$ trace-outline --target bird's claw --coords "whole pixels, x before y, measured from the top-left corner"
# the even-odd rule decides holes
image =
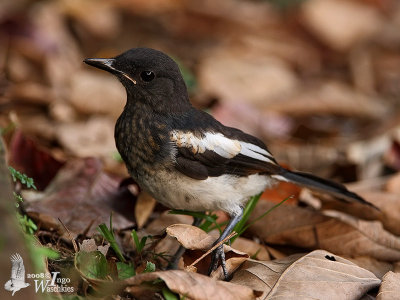
[[[223,269],[224,278],[227,282],[228,278],[228,274],[226,266],[225,254],[224,252],[223,245],[221,245],[212,252],[211,263],[208,271],[208,275],[212,275],[210,274],[217,269],[219,261],[221,263],[222,271]]]

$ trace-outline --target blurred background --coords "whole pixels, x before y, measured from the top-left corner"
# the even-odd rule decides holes
[[[377,177],[400,170],[400,3],[396,0],[284,0],[244,1],[232,0],[210,1],[172,0],[76,0],[42,1],[16,0],[0,2],[0,125],[8,145],[13,166],[18,167],[23,159],[33,159],[30,147],[21,147],[21,134],[24,146],[31,141],[62,163],[73,157],[101,157],[107,171],[120,175],[127,174],[115,148],[113,135],[114,125],[125,104],[125,91],[113,76],[86,66],[81,60],[90,57],[111,57],[134,47],[150,47],[164,51],[179,63],[195,106],[208,111],[224,124],[238,127],[263,139],[280,162],[293,169],[299,169],[345,182]],[[15,128],[22,132],[16,135]]]

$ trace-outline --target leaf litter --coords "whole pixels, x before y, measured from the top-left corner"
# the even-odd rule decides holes
[[[102,1],[57,1],[29,4],[17,1],[0,3],[0,53],[1,133],[7,145],[8,164],[20,173],[32,178],[39,191],[28,190],[17,181],[15,186],[20,212],[36,237],[43,244],[60,253],[61,259],[47,258],[48,270],[69,273],[80,296],[99,297],[112,294],[114,299],[121,297],[151,298],[230,299],[315,298],[322,299],[397,299],[400,252],[399,231],[400,190],[399,175],[400,110],[398,105],[400,72],[399,4],[395,1],[336,1],[330,0],[241,2],[229,0],[215,2],[209,1],[200,6],[195,1],[140,1],[123,0],[111,3]],[[227,220],[225,213],[215,212],[216,219],[203,228],[215,228],[207,233],[190,225],[193,221],[191,216],[169,214],[134,183],[127,187],[122,181],[128,174],[116,152],[113,137],[114,122],[124,104],[122,87],[111,77],[84,68],[80,62],[86,57],[110,57],[137,44],[145,44],[173,54],[185,68],[184,75],[196,107],[209,110],[222,123],[240,128],[267,141],[270,149],[287,167],[310,172],[340,181],[358,181],[350,187],[380,208],[380,212],[354,204],[340,203],[283,183],[275,191],[262,194],[249,223],[289,196],[295,196],[256,222],[230,245],[224,245],[231,282],[223,282],[220,267],[209,277],[205,276],[210,258],[207,252]],[[164,270],[180,244],[188,248],[179,264],[180,270]]]

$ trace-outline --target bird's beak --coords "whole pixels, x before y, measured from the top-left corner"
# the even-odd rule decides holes
[[[89,58],[84,60],[85,63],[92,66],[106,71],[116,75],[121,75],[129,80],[133,83],[136,84],[136,80],[135,80],[125,73],[117,69],[113,66],[115,59],[94,58]]]
[[[95,58],[89,58],[84,60],[85,63],[92,66],[112,73],[118,72],[117,71],[113,66],[115,59],[111,59]]]

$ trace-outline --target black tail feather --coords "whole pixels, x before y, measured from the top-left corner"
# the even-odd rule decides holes
[[[295,172],[286,170],[280,175],[289,181],[297,184],[314,190],[323,192],[328,193],[338,198],[348,202],[358,202],[375,208],[379,210],[376,206],[369,202],[365,200],[361,197],[355,193],[350,191],[343,185],[339,183],[312,175],[312,174],[301,172]]]

